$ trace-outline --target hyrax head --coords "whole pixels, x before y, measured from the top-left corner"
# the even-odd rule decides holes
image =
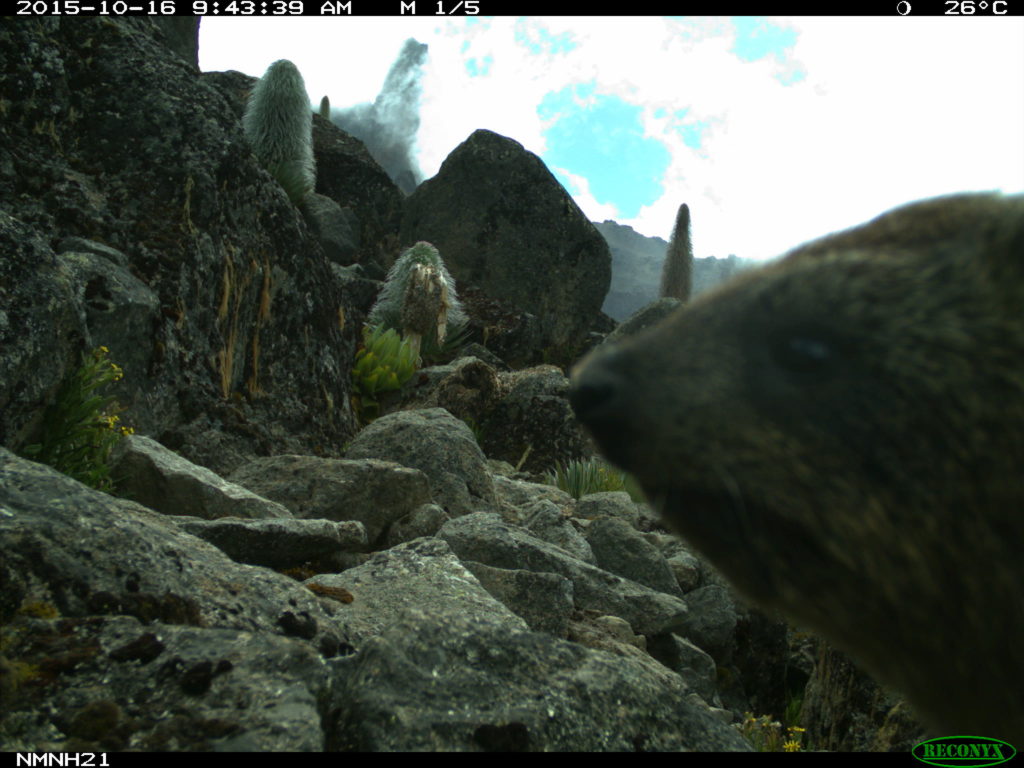
[[[948,728],[992,723],[1024,740],[1024,654],[1012,648],[1024,635],[1024,280],[1024,196],[961,195],[904,206],[860,227],[812,242],[684,307],[658,326],[610,348],[600,348],[576,368],[570,397],[577,416],[609,459],[635,476],[669,525],[701,551],[755,602],[780,609],[843,646],[884,681],[904,690],[927,717]],[[1013,681],[1012,694],[986,688],[987,704],[969,691],[983,673],[998,682]]]

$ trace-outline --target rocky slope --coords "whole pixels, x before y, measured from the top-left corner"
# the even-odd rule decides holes
[[[785,626],[738,605],[716,576],[624,493],[593,494],[577,500],[538,479],[554,465],[590,452],[567,403],[564,371],[540,359],[570,360],[612,324],[598,312],[610,265],[606,245],[537,160],[510,139],[478,131],[407,202],[357,140],[315,116],[317,189],[299,210],[251,155],[239,123],[252,77],[197,72],[193,33],[178,20],[60,18],[0,21],[0,582],[0,748],[12,750],[748,750],[733,723],[745,709],[778,713],[810,668],[794,660]],[[457,360],[423,369],[386,405],[394,411],[361,429],[348,386],[360,327],[386,269],[410,239],[424,236],[448,249],[475,340]],[[125,373],[112,389],[137,434],[122,440],[114,458],[115,493],[102,493],[18,454],[41,436],[42,416],[85,353],[102,344]],[[460,213],[442,213],[476,174],[486,179]]]

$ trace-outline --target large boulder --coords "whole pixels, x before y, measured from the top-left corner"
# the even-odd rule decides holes
[[[448,156],[435,177],[423,183],[407,200],[400,237],[405,245],[426,239],[438,248],[456,281],[480,287],[488,295],[507,301],[539,318],[543,345],[555,354],[579,347],[597,317],[611,281],[611,256],[606,242],[538,157],[524,149],[518,142],[486,130],[477,130]]]
[[[442,408],[429,408],[420,410],[396,412],[379,418],[360,432],[347,448],[347,459],[382,459],[420,470],[427,476],[434,501],[453,515],[463,515],[479,509],[490,509],[496,501],[492,480],[486,468],[486,459],[468,426]]]
[[[562,371],[554,366],[538,366],[530,369],[498,374],[503,398],[481,419],[481,446],[489,457],[504,460],[525,471],[542,474],[553,470],[557,465],[585,457],[590,452],[588,442],[577,421],[567,398],[569,383]]]
[[[647,751],[749,751],[749,746],[740,735],[701,706],[685,699],[687,689],[681,678],[660,667],[553,638],[545,634],[509,628],[506,623],[445,605],[439,610],[431,605],[428,610],[409,611],[352,659],[337,692],[339,703],[336,730],[327,737],[333,748],[349,751],[476,751],[499,752]]]
[[[284,505],[296,518],[314,520],[357,521],[364,526],[370,544],[374,544],[396,522],[431,500],[427,477],[418,470],[371,458],[360,461],[339,460],[308,456],[280,455],[260,458],[240,467],[230,476],[230,480],[265,498]]]
[[[386,270],[398,256],[400,250],[396,235],[401,219],[403,198],[400,190],[370,155],[364,144],[327,120],[315,115],[313,123],[314,152],[317,165],[317,192],[336,201],[345,210],[349,210],[358,224],[358,247],[353,255],[339,263],[374,263]]]
[[[122,419],[148,435],[161,435],[191,422],[225,402],[237,402],[242,417],[233,429],[257,441],[310,452],[345,441],[355,429],[347,393],[354,345],[351,328],[343,335],[344,301],[321,247],[281,188],[254,158],[228,94],[201,76],[164,45],[159,29],[146,19],[50,17],[0,25],[0,206],[0,350],[0,444],[15,448],[32,440],[32,423],[65,374],[78,368],[81,352],[105,344],[125,371],[116,396],[129,409]],[[130,309],[131,324],[111,322]]]

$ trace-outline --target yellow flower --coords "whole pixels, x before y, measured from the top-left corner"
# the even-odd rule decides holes
[[[783,750],[789,752],[795,752],[800,750],[801,746],[799,742],[794,740],[790,740],[783,744]]]

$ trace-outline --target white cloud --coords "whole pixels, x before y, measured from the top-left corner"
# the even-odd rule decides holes
[[[1024,26],[979,20],[943,25],[946,20],[815,19],[790,22],[801,32],[791,55],[808,74],[804,81],[785,88],[772,76],[777,64],[772,59],[752,63],[730,62],[718,44],[687,59],[687,70],[699,59],[702,71],[713,73],[687,92],[698,114],[716,120],[707,136],[706,159],[676,145],[666,198],[640,214],[632,225],[644,232],[669,232],[678,202],[692,205],[695,253],[767,257],[824,233],[858,223],[902,202],[949,192],[1000,187],[1010,191],[1024,190]]]
[[[237,68],[257,76],[277,58],[291,58],[303,72],[314,103],[326,92],[336,107],[373,99],[404,40],[411,36],[431,46],[423,82],[419,160],[425,174],[433,175],[449,152],[477,128],[487,128],[517,140],[538,155],[547,149],[537,107],[547,93],[595,80],[599,91],[644,106],[646,135],[661,137],[673,158],[664,180],[665,196],[625,222],[645,234],[668,238],[679,203],[691,205],[696,255],[769,257],[823,233],[859,223],[899,203],[948,192],[981,189],[1024,190],[1024,24],[1020,18],[987,19],[825,18],[770,20],[799,33],[787,55],[745,62],[733,54],[732,24],[726,19],[668,20],[657,18],[492,18],[467,24],[464,19],[386,18],[255,20],[203,19],[200,61],[204,69]],[[686,119],[707,123],[702,150],[692,150],[653,113],[659,107],[673,113],[687,108]],[[596,202],[582,177],[575,198],[590,218],[602,221],[615,208]],[[569,37],[576,47],[566,53],[533,53],[515,37],[535,42]],[[806,73],[803,80],[784,87],[778,76],[796,71]],[[483,76],[471,77],[464,61],[474,57]]]
[[[329,18],[298,17],[285,19],[204,17],[200,26],[200,66],[203,71],[234,69],[259,77],[273,61],[283,58],[291,60],[302,72],[311,100],[317,103],[323,95],[328,94],[333,105],[340,106],[370,101],[376,96],[390,67],[407,38],[414,37],[428,43],[438,25],[434,18],[405,19],[393,17]]]
[[[562,174],[568,181],[567,189],[576,203],[584,210],[591,221],[601,222],[609,219],[621,221],[619,214],[614,205],[598,202],[591,193],[589,183],[585,177],[572,173],[565,169],[553,167],[549,169],[554,173]]]

